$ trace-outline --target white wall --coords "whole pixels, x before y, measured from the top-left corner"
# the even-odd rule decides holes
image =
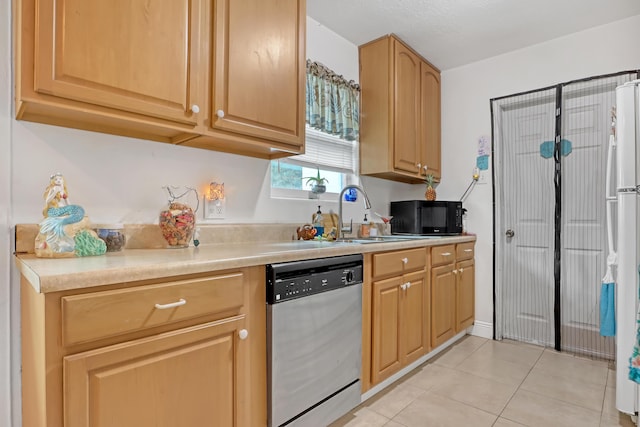
[[[524,49],[442,72],[442,102],[443,178],[438,190],[438,197],[443,199],[460,197],[470,181],[475,162],[478,138],[482,135],[491,136],[490,99],[581,78],[628,70],[640,69],[640,50],[637,45],[640,35],[640,16],[635,16],[615,23],[595,28]],[[468,213],[468,230],[478,234],[476,249],[476,318],[481,322],[492,324],[493,249],[492,244],[493,219],[492,194],[492,185],[490,177],[488,183],[477,185],[465,203]],[[503,236],[498,230],[497,237]]]
[[[213,180],[224,182],[227,195],[227,218],[222,223],[268,222],[299,223],[309,222],[319,202],[325,211],[337,210],[337,199],[321,196],[320,201],[312,200],[300,201],[272,200],[269,196],[269,162],[265,160],[127,138],[13,120],[9,52],[11,36],[9,2],[0,1],[0,46],[0,161],[7,165],[0,165],[0,200],[5,201],[13,194],[10,210],[0,203],[0,221],[4,227],[0,240],[0,275],[0,337],[0,425],[9,425],[9,406],[14,406],[14,426],[20,426],[19,351],[19,287],[18,278],[9,249],[10,228],[17,223],[36,223],[40,221],[43,201],[42,195],[51,173],[62,172],[67,180],[70,197],[74,203],[82,205],[93,222],[157,223],[157,216],[167,197],[161,187],[168,184],[203,187]],[[348,79],[358,80],[358,48],[310,19],[307,57],[322,63]],[[374,212],[388,213],[390,196],[419,197],[421,193],[417,187],[366,177],[363,183],[371,199]],[[345,207],[345,217],[352,216],[356,222],[362,218],[363,204],[359,202]],[[14,377],[13,402],[8,398],[10,377]],[[13,302],[9,311],[10,288]],[[13,278],[9,287],[9,267]],[[10,353],[14,356],[13,364],[9,364]],[[15,321],[9,324],[10,315]]]
[[[14,324],[12,328],[10,304],[11,298],[10,273],[11,254],[10,233],[10,173],[11,169],[10,158],[10,140],[12,87],[11,82],[11,34],[10,1],[0,1],[0,425],[7,426],[11,425],[11,378],[16,369],[11,369],[11,361],[12,348],[10,344],[12,329],[17,329],[18,325]]]

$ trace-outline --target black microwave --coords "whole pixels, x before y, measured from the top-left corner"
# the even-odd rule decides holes
[[[407,201],[391,201],[390,206],[391,226],[392,234],[442,235],[457,235],[462,233],[462,218],[463,210],[461,201],[441,201],[409,200]]]

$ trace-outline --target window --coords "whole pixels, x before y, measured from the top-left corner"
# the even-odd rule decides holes
[[[359,85],[353,81],[348,81],[320,63],[307,60],[306,81],[306,131],[305,154],[271,162],[271,197],[317,198],[316,194],[310,191],[311,187],[307,182],[307,177],[316,177],[319,173],[321,177],[326,179],[326,192],[337,195],[356,172],[357,155],[356,154],[359,131]]]
[[[318,197],[311,192],[311,185],[307,185],[307,178],[316,176],[319,168],[321,177],[327,179],[326,186],[326,193],[337,195],[348,181],[351,175],[355,175],[357,159],[357,141],[347,141],[332,135],[307,127],[306,134],[305,154],[278,160],[271,161],[271,197],[279,197],[308,199]]]

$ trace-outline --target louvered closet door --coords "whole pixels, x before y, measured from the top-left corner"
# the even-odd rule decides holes
[[[634,72],[577,81],[558,85],[552,88],[492,100],[496,199],[496,338],[507,338],[554,347],[560,350],[612,359],[616,344],[613,338],[600,336],[599,304],[601,286],[606,267],[607,249],[605,203],[606,157],[611,125],[611,109],[615,104],[615,87],[638,77]]]
[[[541,142],[554,140],[555,110],[555,89],[545,91],[513,97],[494,103],[496,159],[497,189],[499,193],[499,210],[496,225],[496,237],[501,299],[497,316],[502,327],[501,337],[544,345],[553,345],[554,259],[554,201],[555,195],[553,178],[554,166],[553,158],[545,158],[540,155]]]
[[[562,234],[561,305],[561,348],[572,352],[610,358],[614,357],[615,339],[599,336],[599,302],[602,279],[606,269],[607,248],[605,204],[605,182],[607,147],[609,140],[611,117],[610,111],[615,104],[615,88],[631,78],[628,74],[618,76],[578,82],[564,86],[562,90],[562,136],[564,148],[561,158],[562,182]]]

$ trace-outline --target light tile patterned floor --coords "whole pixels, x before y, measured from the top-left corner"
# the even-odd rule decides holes
[[[436,427],[487,426],[504,427],[531,426],[586,427],[635,426],[629,417],[618,413],[615,407],[615,372],[609,368],[609,363],[574,356],[535,346],[509,341],[494,341],[468,335],[449,349],[356,408],[350,413],[333,423],[331,427]]]

